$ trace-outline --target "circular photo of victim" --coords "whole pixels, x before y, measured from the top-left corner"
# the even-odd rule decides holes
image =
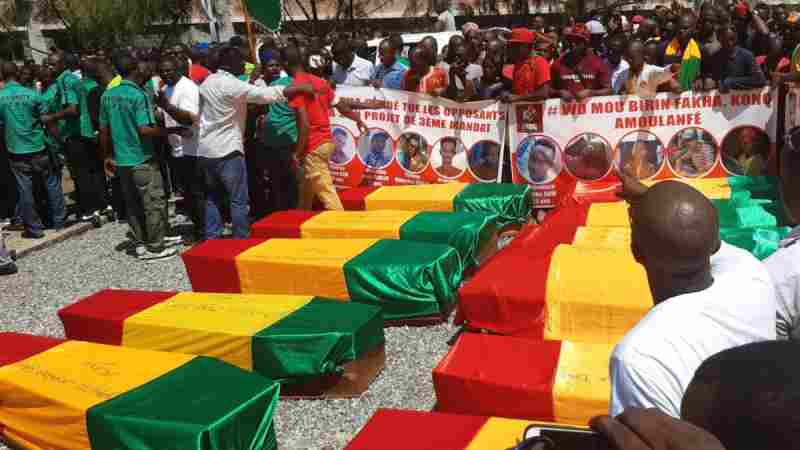
[[[716,142],[711,134],[701,128],[691,127],[677,132],[670,141],[668,149],[668,159],[670,166],[678,175],[689,178],[702,177],[711,171],[717,159],[719,150]]]
[[[393,142],[389,134],[385,131],[381,129],[370,129],[369,132],[361,136],[359,140],[358,151],[359,157],[364,164],[369,168],[378,169],[384,168],[390,164],[393,158]]]
[[[572,175],[580,180],[587,181],[599,180],[608,174],[611,168],[612,162],[612,155],[611,148],[607,141],[602,137],[594,133],[583,133],[573,138],[568,144],[564,152],[564,157],[566,168]]]
[[[500,146],[498,142],[488,140],[485,140],[474,143],[468,151],[468,163],[470,170],[475,177],[482,181],[497,181],[499,176],[500,164]]]
[[[650,178],[656,175],[663,164],[664,156],[664,148],[662,143],[658,137],[649,131],[635,131],[622,137],[617,147],[614,164],[617,171],[626,173],[632,175],[641,180]]]
[[[770,141],[767,133],[763,130],[753,126],[743,126],[731,130],[722,141],[722,162],[725,169],[731,174],[751,176],[760,176],[765,174],[770,150]]]
[[[346,128],[335,126],[332,129],[332,137],[335,148],[330,159],[330,163],[337,165],[346,165],[354,158],[356,151],[356,146],[354,137]]]
[[[463,143],[457,138],[453,137],[444,137],[437,142],[434,146],[431,155],[431,164],[435,172],[443,178],[453,179],[461,176],[467,167],[466,154]]]
[[[399,138],[397,150],[397,158],[400,165],[407,171],[413,173],[421,173],[428,165],[430,157],[430,149],[427,140],[422,136],[416,133],[411,132],[407,132],[402,134]]]
[[[555,141],[545,136],[527,136],[520,144],[517,149],[515,156],[517,169],[518,173],[530,183],[535,184],[544,184],[552,182],[558,176],[562,169],[563,165],[561,153]]]

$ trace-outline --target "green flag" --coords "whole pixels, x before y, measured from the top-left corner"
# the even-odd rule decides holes
[[[282,23],[282,0],[242,0],[245,7],[254,21],[258,22],[269,30],[275,32],[279,31]]]

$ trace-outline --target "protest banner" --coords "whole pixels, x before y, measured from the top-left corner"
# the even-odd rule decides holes
[[[494,101],[462,103],[410,92],[362,87],[339,86],[336,93],[340,98],[352,103],[372,106],[375,108],[359,111],[370,132],[362,135],[354,122],[337,114],[332,119],[332,133],[336,149],[330,161],[331,173],[337,188],[365,186],[442,183],[455,181],[472,183],[481,182],[496,182],[500,179],[507,114],[507,106]]]
[[[575,183],[574,195],[578,198],[609,199],[619,182],[617,172],[623,168],[643,180],[655,180],[678,177],[688,179],[723,177],[730,175],[761,175],[773,170],[776,112],[772,104],[772,93],[766,88],[761,90],[739,91],[723,94],[716,91],[704,92],[688,92],[681,95],[659,94],[651,99],[634,96],[612,96],[591,98],[583,102],[567,103],[554,99],[539,103],[514,103],[510,113],[510,133],[512,178],[515,183],[530,183],[536,190],[536,205],[542,208],[555,207]]]

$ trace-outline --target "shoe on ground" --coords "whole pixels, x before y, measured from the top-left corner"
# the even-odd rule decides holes
[[[173,246],[180,245],[183,241],[183,237],[180,235],[169,235],[164,237],[163,241],[165,246]]]
[[[16,264],[12,261],[1,262],[4,260],[0,259],[0,276],[17,274],[18,270]]]
[[[94,214],[84,214],[79,217],[79,221],[82,222],[91,222],[93,221],[95,217]]]
[[[29,239],[40,239],[44,237],[45,233],[42,231],[25,230],[22,234],[22,238]]]
[[[158,252],[147,250],[140,256],[138,256],[138,259],[143,261],[152,262],[164,260],[169,259],[175,257],[178,253],[176,248],[170,247]]]

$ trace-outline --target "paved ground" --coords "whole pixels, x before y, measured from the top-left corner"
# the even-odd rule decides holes
[[[55,312],[61,307],[103,288],[119,288],[165,290],[189,290],[190,286],[180,258],[154,263],[141,263],[114,248],[125,240],[126,226],[114,223],[85,233],[32,254],[18,261],[20,271],[17,275],[0,278],[0,331],[15,331],[62,337],[63,331]],[[387,362],[385,371],[366,394],[359,399],[331,401],[281,401],[276,417],[279,445],[282,450],[319,449],[329,446],[342,449],[378,407],[430,410],[435,402],[430,372],[447,351],[446,341],[457,331],[451,324],[434,327],[387,329]],[[1,444],[0,449],[8,449]]]

